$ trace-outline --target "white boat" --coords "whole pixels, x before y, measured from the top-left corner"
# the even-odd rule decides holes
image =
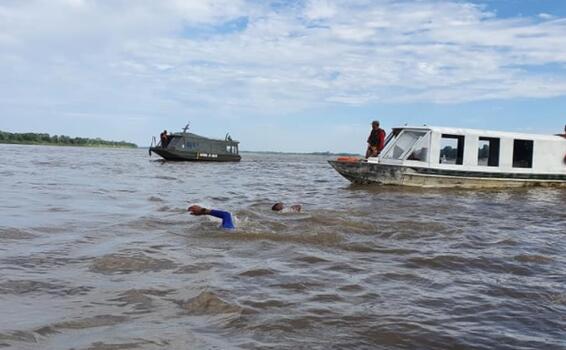
[[[405,127],[394,128],[386,141],[384,149],[378,157],[366,159],[354,159],[350,157],[342,157],[328,163],[343,176],[354,183],[376,183],[386,185],[399,185],[429,187],[459,187],[463,188],[496,187],[551,186],[566,187],[566,135],[542,135],[468,129],[433,127]]]

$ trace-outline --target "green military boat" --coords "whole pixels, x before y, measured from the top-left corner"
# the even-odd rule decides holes
[[[232,139],[228,133],[223,140],[208,138],[189,132],[189,123],[178,133],[173,133],[167,136],[167,140],[160,140],[158,143],[154,136],[149,150],[149,154],[155,153],[166,160],[173,161],[196,161],[229,162],[237,162],[241,160],[239,153],[239,142]]]

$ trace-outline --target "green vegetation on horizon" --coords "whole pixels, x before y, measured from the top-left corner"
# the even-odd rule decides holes
[[[289,152],[267,151],[240,151],[240,153],[248,153],[269,154],[277,154],[298,155],[309,155],[330,156],[361,156],[361,154],[353,153],[334,153],[326,151],[327,152]]]
[[[98,138],[94,139],[77,137],[72,138],[68,136],[60,135],[61,136],[55,135],[51,136],[46,133],[12,133],[0,131],[0,143],[9,144],[20,144],[43,145],[75,146],[90,147],[105,147],[128,148],[137,148],[136,144],[123,141],[109,141]]]

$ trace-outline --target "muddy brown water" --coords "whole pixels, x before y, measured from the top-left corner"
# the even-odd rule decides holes
[[[330,168],[325,157],[307,156],[244,154],[241,164],[163,163],[147,156],[147,150],[124,150],[0,145],[0,348],[26,349],[566,349],[566,190],[534,189],[475,191],[408,189],[351,185]],[[233,211],[239,228],[234,232],[222,231],[214,219],[191,217],[184,211],[190,202]],[[270,211],[271,203],[278,201],[304,204],[304,213],[279,215]]]

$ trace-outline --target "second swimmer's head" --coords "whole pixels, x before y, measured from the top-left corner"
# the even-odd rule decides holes
[[[279,211],[283,210],[284,206],[283,203],[279,202],[277,203],[276,203],[272,206],[272,210],[275,211]]]

